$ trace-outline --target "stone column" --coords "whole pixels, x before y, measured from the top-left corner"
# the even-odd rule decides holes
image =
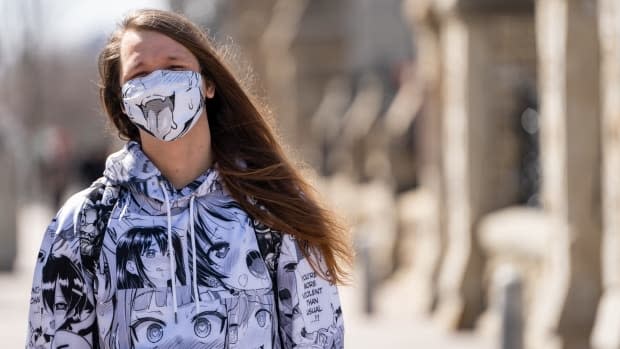
[[[600,147],[598,140],[600,135],[598,51],[596,2],[577,0],[538,0],[536,13],[541,97],[541,154],[543,174],[542,203],[552,222],[549,234],[548,253],[544,262],[543,272],[527,332],[526,342],[527,348],[587,348],[596,308],[600,294],[600,241],[601,220],[600,197]]]
[[[298,137],[298,126],[299,118],[298,107],[297,72],[298,66],[294,56],[292,45],[300,30],[301,21],[308,4],[308,0],[295,0],[291,1],[277,0],[273,8],[271,20],[267,26],[261,39],[260,49],[265,66],[265,76],[266,86],[273,101],[281,136],[287,135],[284,141],[291,142],[299,146]]]
[[[481,218],[491,212],[518,202],[518,181],[514,179],[519,158],[518,138],[514,125],[515,110],[520,107],[519,94],[523,86],[536,78],[536,63],[533,15],[533,6],[528,7],[519,2],[490,3],[482,1],[437,2],[440,6],[440,31],[442,78],[442,165],[445,181],[446,248],[439,277],[439,305],[436,316],[445,326],[462,328],[473,327],[484,306],[482,275],[485,261],[475,234]]]
[[[468,111],[468,96],[469,68],[471,55],[470,46],[470,31],[463,19],[455,15],[451,15],[442,21],[440,39],[441,44],[443,75],[446,79],[442,85],[443,113],[443,127],[442,131],[443,147],[443,167],[445,172],[446,208],[446,229],[447,247],[441,269],[439,280],[439,307],[436,314],[444,325],[451,328],[465,326],[471,326],[482,305],[480,290],[480,259],[472,240],[471,228],[473,223],[470,186],[469,164],[471,160],[470,136],[469,131],[471,127]]]
[[[601,61],[602,129],[603,167],[602,179],[603,183],[603,230],[602,261],[604,293],[598,308],[596,322],[592,340],[592,346],[597,349],[620,349],[620,196],[620,182],[617,177],[620,172],[620,97],[620,41],[620,3],[615,0],[599,0],[599,35],[601,47]]]
[[[408,98],[421,98],[421,110],[418,114],[418,132],[416,133],[418,149],[417,158],[420,162],[419,169],[419,188],[410,193],[403,194],[399,200],[403,230],[413,230],[413,250],[411,275],[412,287],[417,291],[413,306],[414,313],[429,313],[437,302],[438,294],[438,281],[440,263],[445,249],[445,225],[444,174],[442,168],[442,140],[441,67],[439,37],[439,28],[432,0],[408,0],[403,3],[404,12],[415,35],[416,56],[415,71],[417,94]]]

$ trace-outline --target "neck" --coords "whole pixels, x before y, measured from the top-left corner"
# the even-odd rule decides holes
[[[207,170],[213,164],[213,154],[212,154],[210,133],[206,116],[200,118],[200,119],[188,133],[179,139],[171,142],[165,142],[151,136],[141,131],[141,136],[142,150],[156,166],[162,174],[175,188],[180,189],[190,183]]]

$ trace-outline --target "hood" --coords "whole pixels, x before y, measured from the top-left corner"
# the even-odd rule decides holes
[[[222,186],[218,178],[217,163],[212,166],[196,179],[181,189],[177,189],[166,179],[142,150],[140,144],[134,141],[130,141],[119,151],[110,155],[107,159],[103,175],[110,184],[115,186],[124,187],[132,191],[160,202],[165,202],[167,198],[174,201],[191,196],[200,197],[214,191],[222,191]],[[162,188],[166,188],[167,196],[162,192]]]

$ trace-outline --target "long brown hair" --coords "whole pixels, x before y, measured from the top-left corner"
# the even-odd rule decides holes
[[[318,200],[315,192],[286,157],[271,127],[253,100],[237,80],[218,53],[206,33],[186,18],[178,14],[159,10],[146,9],[137,11],[127,16],[109,39],[99,57],[100,97],[106,113],[118,131],[121,138],[140,141],[138,129],[121,110],[120,61],[120,42],[124,33],[129,29],[159,32],[182,44],[194,54],[200,64],[202,76],[215,85],[215,96],[207,101],[207,112],[211,133],[211,145],[221,178],[234,199],[252,216],[275,230],[287,233],[295,237],[312,266],[318,274],[334,283],[344,283],[353,258],[346,228]],[[326,268],[319,267],[314,251],[320,252]],[[250,204],[248,197],[256,201],[259,205]]]

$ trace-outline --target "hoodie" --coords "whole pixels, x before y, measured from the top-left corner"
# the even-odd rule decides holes
[[[294,347],[342,348],[344,330],[337,288],[316,274],[291,235],[274,231],[250,217],[230,195],[219,179],[216,164],[183,189],[175,189],[142,151],[138,143],[129,141],[123,149],[108,158],[104,175],[89,188],[71,197],[59,211],[45,232],[34,272],[26,348],[290,348]],[[322,266],[321,255],[316,255]]]

